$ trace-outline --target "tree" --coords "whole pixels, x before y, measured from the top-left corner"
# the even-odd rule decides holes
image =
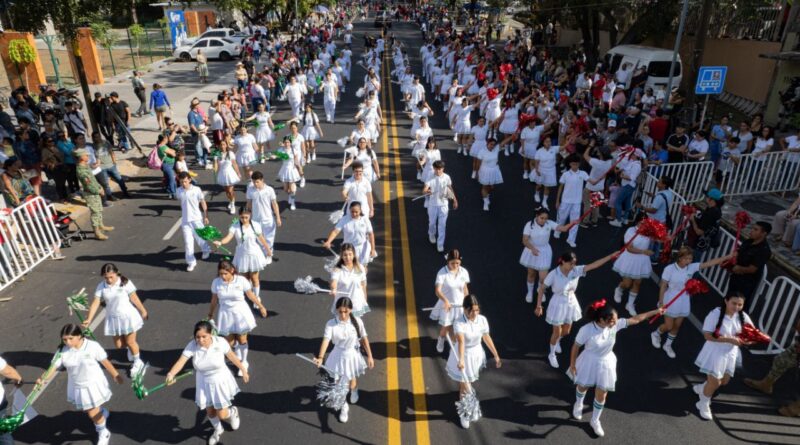
[[[277,13],[281,24],[285,29],[295,20],[295,3],[297,6],[297,13],[300,18],[305,17],[312,12],[313,8],[317,5],[324,5],[331,6],[336,4],[336,0],[295,0],[275,0],[210,0],[208,1],[220,10],[240,10],[250,23],[258,24],[265,23],[269,13]]]

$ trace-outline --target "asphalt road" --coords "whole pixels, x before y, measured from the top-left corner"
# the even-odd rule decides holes
[[[384,129],[377,149],[384,179],[374,185],[378,204],[374,220],[380,258],[370,266],[368,295],[372,312],[364,316],[377,365],[360,380],[361,399],[345,425],[314,402],[315,369],[293,355],[316,353],[331,304],[327,295],[298,295],[293,288],[294,278],[309,275],[328,280],[323,267],[328,254],[319,244],[331,228],[326,216],[341,206],[339,171],[342,152],[335,139],[349,134],[352,124],[344,119],[358,109],[354,94],[364,70],[354,66],[352,83],[337,109],[337,125],[325,124],[317,161],[306,168],[307,186],[298,193],[298,210],[288,211],[285,194],[278,192],[284,224],[276,236],[276,262],[262,274],[262,291],[270,315],[251,334],[251,381],[235,399],[243,420],[240,430],[223,434],[223,443],[447,444],[458,443],[514,443],[540,439],[559,444],[585,443],[596,440],[587,423],[569,419],[575,389],[564,374],[567,359],[562,355],[562,370],[555,371],[545,362],[549,325],[533,316],[533,305],[524,303],[525,271],[518,264],[522,226],[530,219],[533,206],[531,185],[523,181],[519,157],[500,158],[506,184],[497,188],[490,212],[482,212],[478,184],[469,178],[471,162],[457,154],[438,103],[432,123],[460,201],[460,208],[450,213],[447,248],[460,248],[472,277],[471,289],[480,299],[504,364],[501,369],[487,368],[476,385],[485,418],[463,431],[454,410],[458,386],[444,374],[445,356],[434,352],[437,327],[420,308],[434,305],[433,279],[445,260],[426,239],[427,217],[421,202],[409,200],[421,191],[406,144],[410,122],[402,111],[398,87],[388,82],[389,59],[384,65]],[[92,291],[100,279],[98,272],[104,262],[114,262],[137,286],[151,317],[139,335],[143,359],[151,364],[146,386],[158,384],[191,336],[192,324],[206,315],[218,255],[199,263],[194,273],[185,272],[181,234],[163,239],[180,215],[176,201],[167,201],[160,191],[160,173],[133,179],[135,198],[118,204],[106,212],[107,223],[116,227],[109,242],[83,241],[64,251],[67,261],[42,263],[26,280],[0,294],[14,299],[0,306],[1,355],[20,370],[26,380],[33,380],[46,367],[58,341],[58,328],[71,320],[63,298],[83,287]],[[778,399],[758,395],[741,384],[742,375],[761,375],[769,362],[746,353],[745,368],[712,404],[716,421],[704,422],[696,414],[690,385],[702,379],[692,363],[703,342],[698,331],[687,323],[675,345],[678,359],[672,360],[650,346],[647,327],[638,326],[622,332],[615,350],[619,359],[617,391],[610,395],[602,418],[607,440],[617,443],[799,443],[800,421],[776,416]],[[194,405],[194,381],[190,378],[141,402],[134,397],[128,383],[114,388],[109,426],[114,444],[153,443],[203,444],[212,429]],[[14,434],[18,443],[87,443],[96,437],[92,424],[65,401],[66,377],[61,374],[34,405],[41,414]],[[578,234],[578,259],[585,264],[619,247],[621,233],[606,225]],[[610,297],[618,279],[609,265],[583,279],[577,293],[582,304],[599,297]],[[209,192],[211,223],[223,230],[230,222],[225,200],[208,172],[200,172],[200,185]],[[392,31],[406,44],[414,67],[418,68],[419,34],[412,24],[395,24]],[[636,304],[640,309],[655,306],[656,285],[647,281]],[[375,32],[369,22],[356,24],[354,55],[361,54],[361,32]],[[700,320],[717,302],[711,295],[693,305]],[[270,162],[257,168],[274,179],[279,165]],[[112,359],[126,369],[125,352],[108,349]],[[775,393],[784,393],[797,382],[786,377]],[[287,105],[280,102],[276,122],[287,119]],[[562,239],[554,243],[554,256],[568,247]],[[112,340],[101,336],[101,344],[112,349]],[[244,200],[242,188],[237,189],[238,203]]]

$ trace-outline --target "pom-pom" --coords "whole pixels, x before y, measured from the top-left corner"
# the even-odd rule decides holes
[[[317,395],[317,399],[322,406],[336,410],[340,410],[346,402],[346,397],[349,390],[349,382],[343,378],[337,378],[329,374],[324,370],[319,371],[323,374],[322,379],[316,384]]]
[[[751,222],[751,217],[747,212],[742,210],[735,214],[735,223],[736,227],[740,230],[748,226]]]
[[[338,224],[344,215],[344,211],[342,210],[338,210],[331,212],[331,213],[328,218],[330,223],[334,225]]]
[[[360,98],[364,97],[365,93],[365,91],[364,87],[360,87],[355,93],[356,97]]]
[[[697,210],[693,205],[692,205],[687,204],[682,206],[681,211],[684,216],[689,217],[695,214]]]
[[[666,242],[663,246],[661,251],[659,255],[659,262],[662,264],[667,264],[671,262],[672,258],[671,259],[672,253],[672,247],[670,242]]]
[[[282,129],[286,127],[286,123],[285,122],[283,123],[279,123],[274,125],[273,130],[277,131]]]
[[[211,225],[209,225],[202,228],[195,229],[195,231],[200,238],[206,241],[216,241],[222,239],[223,237],[222,233],[215,227]]]
[[[668,230],[664,223],[651,218],[645,218],[640,224],[637,230],[638,234],[645,236],[653,240],[658,240],[662,241],[666,239],[668,235]]]
[[[590,197],[591,206],[592,208],[596,208],[601,206],[607,203],[607,198],[606,200],[602,192],[591,192]]]
[[[272,157],[285,161],[289,160],[290,158],[289,154],[284,151],[274,151],[270,153]]]
[[[490,100],[492,100],[496,98],[499,93],[499,92],[497,89],[493,88],[488,88],[486,92],[487,98]]]
[[[742,331],[736,336],[742,341],[748,343],[752,343],[769,344],[771,340],[770,336],[766,335],[751,324],[747,323],[742,326]]]
[[[470,421],[474,421],[483,416],[480,407],[480,402],[474,389],[470,388],[470,391],[466,393],[463,397],[455,403],[458,414],[461,418],[469,419]]]
[[[706,293],[709,291],[708,285],[704,282],[698,279],[688,279],[684,287],[685,287],[686,291],[689,295],[694,295]]]
[[[343,137],[339,139],[338,138],[337,143],[338,145],[343,148],[346,147],[347,144],[349,139],[347,138],[349,137]]]

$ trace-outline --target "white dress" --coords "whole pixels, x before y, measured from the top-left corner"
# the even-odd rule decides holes
[[[628,327],[627,319],[619,319],[613,327],[601,327],[593,322],[581,327],[575,339],[575,344],[584,348],[577,357],[576,364],[576,373],[575,384],[589,388],[594,387],[609,392],[614,391],[617,378],[616,368],[617,364],[617,359],[613,351],[616,339],[617,332]]]
[[[371,260],[371,247],[369,241],[369,234],[373,233],[373,227],[369,218],[362,215],[358,218],[353,218],[348,214],[339,220],[335,227],[336,229],[341,231],[343,236],[343,242],[353,244],[359,264],[366,266]]]
[[[234,169],[233,164],[235,157],[233,153],[229,151],[221,154],[220,158],[218,159],[219,167],[217,174],[217,183],[222,186],[232,186],[240,182],[240,178]]]
[[[435,175],[433,165],[435,161],[441,160],[441,153],[439,149],[427,150],[427,149],[422,152],[422,154],[425,158],[425,163],[423,167],[421,179],[423,183],[430,181]]]
[[[481,185],[494,185],[503,183],[503,179],[501,171],[498,165],[499,150],[495,147],[493,150],[485,149],[480,152],[478,159],[482,160],[478,173],[478,180]]]
[[[549,272],[544,281],[545,286],[552,289],[553,295],[546,312],[546,323],[553,325],[557,325],[571,324],[581,319],[582,316],[581,309],[575,294],[578,285],[579,279],[585,275],[584,266],[580,265],[574,267],[566,276],[562,273],[560,265]]]
[[[559,146],[551,146],[550,149],[543,147],[538,148],[534,156],[534,159],[539,161],[539,171],[538,175],[534,170],[534,183],[547,187],[553,187],[558,185],[558,181],[556,169],[556,156],[559,150]]]
[[[136,288],[129,279],[123,286],[119,277],[114,284],[109,285],[104,281],[98,284],[94,296],[103,300],[106,306],[106,315],[104,323],[104,334],[108,336],[124,336],[135,332],[141,329],[143,325],[143,319],[131,302],[130,295],[136,292]]]
[[[191,340],[182,351],[182,355],[192,360],[196,378],[195,404],[202,410],[211,407],[218,410],[230,407],[234,397],[240,390],[233,375],[225,362],[225,355],[231,351],[229,343],[223,337],[213,336],[211,345],[207,348],[200,347],[195,340]]]
[[[452,379],[459,382],[474,382],[478,380],[480,372],[486,365],[486,354],[482,346],[482,337],[489,333],[489,327],[487,319],[482,315],[478,314],[473,322],[467,319],[462,310],[460,315],[453,324],[454,334],[464,334],[464,368],[463,373],[458,367],[458,358],[457,353],[459,346],[454,344],[455,347],[450,349],[449,355],[446,367],[447,374]]]
[[[358,267],[351,270],[346,269],[344,266],[335,268],[331,274],[331,281],[336,281],[336,295],[331,306],[331,312],[336,316],[336,303],[340,298],[345,297],[350,298],[353,304],[352,314],[358,317],[362,316],[370,311],[363,289],[362,283],[366,283],[366,272],[361,264]]]
[[[475,126],[471,127],[470,132],[474,139],[470,148],[470,155],[474,158],[478,158],[481,152],[486,146],[486,138],[488,130],[488,125],[480,126]]]
[[[516,132],[518,128],[519,124],[519,106],[518,104],[510,108],[506,108],[504,111],[504,117],[502,122],[499,127],[499,132],[506,134],[512,134]]]
[[[500,117],[502,113],[501,105],[501,98],[498,93],[498,96],[491,100],[489,100],[485,111],[486,115],[486,119],[488,123],[494,122],[496,120]]]
[[[666,304],[680,292],[682,291],[686,283],[694,274],[700,270],[700,263],[692,263],[683,268],[678,267],[677,263],[672,263],[664,269],[661,279],[668,282],[668,286],[664,294],[663,304]],[[670,307],[666,309],[665,315],[673,318],[684,317],[688,317],[691,312],[690,295],[684,292]]]
[[[270,113],[265,111],[263,112],[259,112],[255,114],[255,119],[257,123],[257,128],[255,137],[258,144],[263,144],[268,142],[274,140],[275,137],[273,132],[269,125]]]
[[[464,298],[464,288],[470,281],[469,272],[464,268],[459,266],[455,273],[451,272],[446,265],[438,271],[435,281],[435,287],[441,286],[441,291],[451,306],[450,310],[446,311],[442,300],[437,298],[437,301],[430,315],[431,319],[437,321],[442,326],[451,326],[461,313],[463,313],[462,306]]]
[[[251,290],[251,284],[249,280],[239,275],[235,275],[230,283],[226,283],[219,277],[214,279],[211,286],[211,293],[217,295],[219,308],[216,322],[219,335],[226,336],[233,334],[241,335],[246,334],[253,330],[256,326],[255,318],[246,301],[245,292]]]
[[[281,167],[278,173],[278,179],[284,183],[292,183],[300,181],[301,177],[296,165],[295,166],[294,150],[282,147],[280,151],[288,155],[289,159],[282,161]]]
[[[459,104],[455,108],[455,114],[454,118],[455,122],[454,133],[461,135],[466,135],[470,134],[471,126],[470,119],[471,113],[475,106],[471,105],[464,107]]]
[[[417,130],[412,139],[414,139],[415,142],[412,149],[412,154],[415,158],[419,158],[421,151],[422,153],[425,149],[429,138],[433,137],[433,129],[429,126],[421,127]]]
[[[557,228],[558,224],[550,219],[541,227],[535,220],[527,223],[523,231],[523,235],[529,237],[529,242],[534,245],[538,251],[538,255],[534,255],[528,247],[524,247],[519,261],[521,265],[527,268],[539,271],[546,271],[550,270],[552,259],[552,249],[549,243],[551,232]]]
[[[55,369],[64,367],[68,373],[67,392],[67,400],[79,410],[83,411],[98,407],[110,400],[112,394],[107,380],[98,362],[107,359],[107,354],[97,342],[84,338],[81,346],[77,349],[61,346],[61,356],[54,364]]]
[[[377,160],[377,157],[374,151],[367,149],[365,150],[360,150],[356,153],[354,161],[357,161],[361,163],[363,167],[363,174],[366,179],[371,182],[377,181],[377,175],[373,167],[373,161]]]
[[[544,126],[542,125],[537,125],[532,129],[528,126],[522,129],[520,137],[523,144],[523,148],[521,153],[524,158],[534,160],[539,146],[542,130],[543,132]]]
[[[333,343],[334,347],[325,361],[325,367],[330,369],[342,378],[348,381],[363,375],[366,371],[368,365],[360,351],[360,340],[367,337],[367,332],[361,319],[355,317],[351,314],[349,321],[341,321],[338,317],[330,320],[326,324],[323,337]],[[360,338],[353,322],[359,324]]]
[[[256,153],[253,145],[256,141],[252,134],[238,135],[234,140],[234,145],[236,149],[236,160],[239,166],[245,167],[256,162]]]
[[[718,379],[722,379],[726,374],[733,377],[737,362],[741,359],[739,347],[729,343],[712,342],[706,341],[695,361],[702,373],[711,375]],[[742,327],[738,313],[732,316],[724,315],[722,324],[719,331],[719,337],[732,337],[738,335],[741,331]],[[720,308],[715,308],[706,317],[703,324],[702,332],[714,333],[720,314]],[[742,314],[746,324],[752,324],[750,317],[746,314]]]
[[[234,235],[237,245],[232,263],[236,269],[237,273],[244,273],[259,272],[265,268],[267,263],[263,248],[259,242],[259,236],[263,234],[261,224],[252,220],[250,224],[247,228],[242,228],[241,223],[238,222],[230,226],[229,233]]]
[[[309,113],[305,113],[300,117],[304,125],[301,131],[302,136],[304,137],[306,141],[315,141],[319,138],[319,134],[314,123],[318,123],[318,118],[315,112],[311,112]]]
[[[644,254],[634,254],[625,249],[621,255],[616,259],[612,269],[624,278],[639,279],[649,278],[652,271],[651,261],[649,256]],[[651,242],[650,238],[640,235],[633,241],[631,247],[638,249],[649,249]],[[626,230],[623,241],[627,244],[636,234],[636,227],[631,227]]]

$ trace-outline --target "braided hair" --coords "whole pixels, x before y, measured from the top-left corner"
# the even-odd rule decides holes
[[[726,311],[726,306],[729,301],[734,298],[740,298],[743,300],[745,299],[744,295],[740,292],[737,292],[730,294],[723,299],[719,308],[719,313],[717,322],[713,334],[712,334],[714,338],[719,338],[720,334],[721,327],[723,322]],[[740,310],[738,313],[739,320],[742,327],[745,323],[744,316],[744,311]]]
[[[352,311],[353,307],[353,304],[350,298],[345,296],[338,299],[335,304],[335,309],[339,309],[344,306]],[[350,321],[353,325],[356,331],[358,340],[362,338],[359,321],[356,316],[351,313],[350,316]]]

